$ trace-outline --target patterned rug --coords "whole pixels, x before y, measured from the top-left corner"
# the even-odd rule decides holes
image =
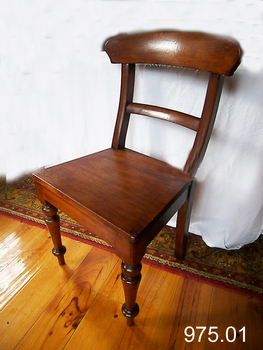
[[[244,246],[239,250],[228,251],[223,249],[208,247],[202,240],[200,236],[189,234],[188,244],[186,256],[183,261],[179,261],[173,256],[173,252],[176,238],[175,229],[170,227],[166,226],[150,244],[144,257],[144,262],[169,271],[173,273],[179,274],[208,283],[263,298],[263,237],[262,235],[252,244]],[[34,183],[31,176],[27,176],[20,180],[9,184],[0,179],[0,214],[8,215],[14,218],[29,222],[29,223],[44,226],[44,222],[41,209],[41,204],[38,200],[35,193]],[[110,250],[111,248],[107,243],[101,240],[64,214],[60,212],[62,234],[86,243],[98,246],[101,248]]]

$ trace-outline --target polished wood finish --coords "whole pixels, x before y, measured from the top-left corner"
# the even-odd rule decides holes
[[[44,219],[47,226],[51,235],[53,242],[54,248],[52,249],[52,253],[57,257],[60,265],[64,265],[65,264],[64,255],[66,251],[66,247],[62,245],[60,230],[60,218],[58,214],[58,209],[53,206],[49,204],[45,205],[43,205],[43,212],[45,216]]]
[[[177,111],[172,110],[160,107],[142,104],[136,103],[127,103],[127,112],[131,114],[138,114],[151,117],[168,121],[175,123],[193,130],[197,132],[200,121],[200,118],[195,117],[191,115]]]
[[[188,228],[189,228],[190,218],[192,208],[194,200],[194,197],[196,189],[197,183],[196,179],[193,179],[190,191],[189,191],[187,199],[178,212],[177,222],[176,235],[175,256],[181,258],[185,256],[187,244]]]
[[[39,350],[72,350],[94,349],[105,350],[114,349],[145,350],[202,349],[247,350],[260,349],[263,342],[263,300],[236,293],[174,274],[143,264],[143,275],[137,300],[142,309],[134,327],[128,327],[125,323],[121,311],[123,292],[120,270],[121,261],[113,253],[64,237],[63,240],[67,246],[67,264],[54,269],[54,257],[50,253],[52,243],[45,229],[23,223],[0,215],[0,232],[1,288],[4,275],[5,289],[1,289],[0,328],[0,348],[7,350]],[[231,343],[226,341],[225,334],[228,326],[233,326],[237,331],[245,326],[246,338],[244,343],[241,334]],[[208,329],[212,326],[218,326],[217,332],[224,341],[208,342]],[[190,343],[185,342],[184,329],[190,325],[197,332],[194,341]],[[202,326],[208,328],[198,343],[200,331],[195,328]]]
[[[125,302],[122,309],[128,325],[132,325],[133,321],[139,310],[136,300],[141,274],[141,261],[146,251],[146,247],[173,215],[178,211],[177,240],[175,252],[178,259],[183,259],[185,251],[191,210],[194,194],[195,182],[193,177],[204,155],[211,133],[217,110],[223,83],[223,75],[232,75],[240,61],[241,51],[239,46],[234,40],[203,33],[175,32],[155,32],[120,36],[108,40],[105,44],[105,49],[113,63],[122,63],[122,69],[120,100],[115,129],[111,148],[94,154],[37,172],[33,175],[39,200],[42,202],[48,226],[54,243],[53,253],[58,256],[60,264],[64,264],[64,248],[60,240],[59,221],[57,207],[114,247],[116,255],[122,260],[122,278],[125,294]],[[177,111],[137,103],[133,101],[136,63],[151,64],[164,64],[206,70],[210,76],[202,114],[199,118]],[[170,121],[188,127],[196,132],[194,144],[187,160],[183,171],[163,162],[125,148],[125,141],[131,112]]]
[[[132,102],[133,98],[135,78],[135,64],[122,64],[121,77],[121,88],[119,106],[116,124],[115,127],[112,144],[112,148],[116,149],[125,148],[125,141],[129,123],[130,115],[127,109],[127,105]]]
[[[140,281],[141,281],[141,272],[142,264],[140,263],[135,266],[130,266],[122,262],[122,278],[125,297],[125,303],[122,308],[123,315],[127,317],[127,324],[132,326],[134,317],[138,315],[139,311],[139,307],[136,301],[137,293]]]
[[[110,39],[106,43],[105,48],[111,59],[111,63],[134,64],[138,63],[145,64],[155,64],[170,65],[178,67],[185,67],[209,72],[226,76],[232,75],[240,63],[242,52],[238,42],[228,37],[205,33],[197,32],[171,31],[158,31],[156,32],[150,32],[116,36]]]
[[[194,176],[204,156],[212,131],[215,120],[218,107],[223,85],[224,77],[211,73],[209,80],[206,96],[200,121],[193,146],[190,152],[184,167],[185,172]]]

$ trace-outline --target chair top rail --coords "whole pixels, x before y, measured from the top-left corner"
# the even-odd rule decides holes
[[[167,31],[150,32],[116,36],[106,41],[104,48],[110,58],[112,63],[133,64],[153,64],[168,65],[205,71],[221,75],[228,76],[232,75],[240,63],[241,59],[242,51],[237,41],[229,37],[199,32]]]

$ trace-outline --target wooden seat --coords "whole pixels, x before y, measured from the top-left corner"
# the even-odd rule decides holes
[[[203,33],[191,32],[165,31],[116,36],[108,40],[104,47],[112,62],[122,64],[122,72],[120,102],[112,145],[109,149],[33,173],[38,198],[43,205],[43,211],[54,245],[53,254],[57,256],[60,264],[64,264],[64,255],[66,248],[62,245],[59,224],[58,208],[114,247],[116,254],[122,261],[122,278],[125,295],[125,301],[122,310],[127,319],[127,324],[131,326],[140,309],[135,301],[141,276],[141,262],[147,246],[174,214],[178,211],[175,254],[178,259],[182,259],[185,253],[190,216],[196,183],[194,175],[204,155],[212,129],[219,102],[224,76],[231,76],[241,61],[241,50],[237,42],[232,39]],[[137,103],[133,99],[136,64],[168,65],[206,71],[210,74],[202,115],[198,117],[164,108]],[[133,113],[161,119],[188,127],[196,132],[195,140],[184,167],[183,171],[161,161],[125,148],[125,140],[130,117]]]

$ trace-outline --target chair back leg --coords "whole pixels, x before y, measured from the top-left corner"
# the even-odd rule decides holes
[[[188,233],[191,213],[193,204],[196,187],[197,183],[195,179],[194,179],[189,190],[188,197],[186,201],[182,206],[178,212],[176,231],[175,257],[180,260],[181,260],[185,257],[187,244]]]

